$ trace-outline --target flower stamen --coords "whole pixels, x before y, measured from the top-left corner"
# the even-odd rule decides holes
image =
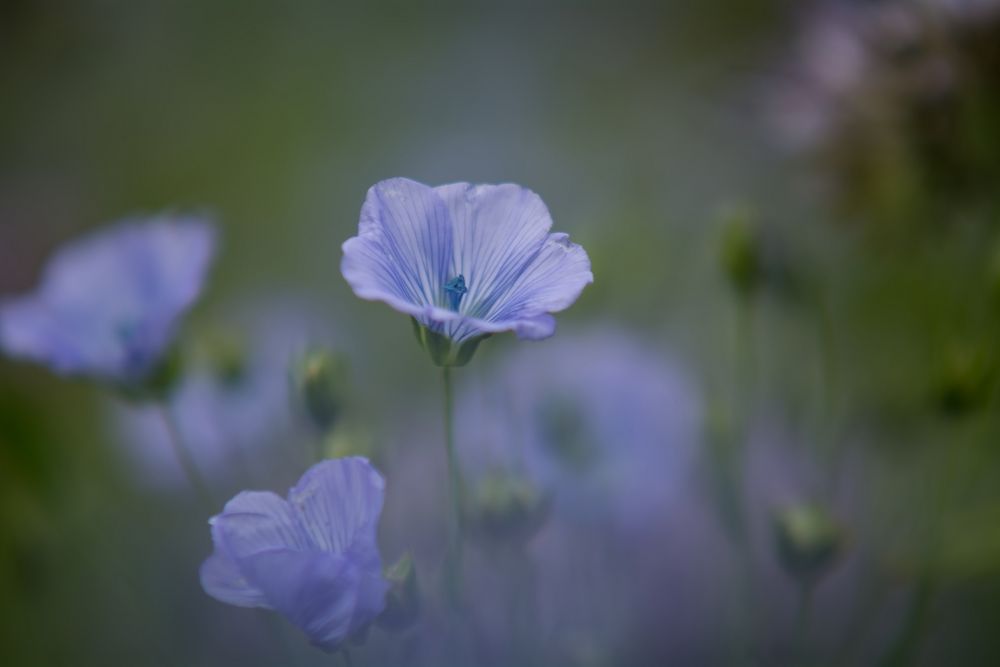
[[[448,305],[451,310],[457,311],[462,298],[468,291],[465,280],[464,275],[460,274],[447,282],[444,286]]]

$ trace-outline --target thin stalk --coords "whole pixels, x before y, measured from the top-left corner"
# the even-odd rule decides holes
[[[207,507],[214,508],[215,504],[206,484],[198,469],[196,464],[182,438],[179,426],[171,409],[166,403],[161,403],[158,407],[158,412],[166,431],[177,461],[195,492]]]
[[[455,450],[453,426],[453,393],[450,368],[445,366],[442,370],[444,397],[444,416],[445,440],[451,509],[448,536],[448,550],[446,564],[446,590],[450,601],[455,607],[460,603],[462,588],[462,556],[463,542],[462,525],[463,489],[460,469]]]
[[[879,663],[883,667],[904,667],[912,663],[919,653],[925,630],[929,622],[930,610],[935,591],[935,583],[931,575],[924,575],[918,581],[900,630],[898,634]]]
[[[799,589],[799,601],[793,637],[793,644],[792,657],[799,664],[806,664],[806,651],[811,613],[812,609],[813,587],[812,583],[801,583]]]

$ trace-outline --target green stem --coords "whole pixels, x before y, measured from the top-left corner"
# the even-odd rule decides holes
[[[899,633],[879,664],[885,667],[903,667],[911,663],[919,652],[920,644],[927,626],[930,609],[935,590],[935,584],[931,575],[923,575],[918,582]]]
[[[449,600],[454,606],[458,606],[461,600],[462,582],[462,552],[463,544],[462,525],[463,489],[460,470],[455,449],[453,427],[453,394],[450,367],[445,366],[442,370],[444,397],[444,415],[445,439],[451,508],[448,537],[448,551],[446,565],[446,583]]]
[[[198,469],[196,464],[182,438],[179,426],[171,409],[166,403],[161,403],[158,407],[158,412],[167,434],[177,460],[192,487],[203,503],[210,508],[214,508],[215,504],[206,484]]]
[[[799,601],[794,633],[792,657],[799,664],[806,664],[806,650],[809,628],[810,616],[812,609],[813,586],[809,583],[801,583],[799,590]]]

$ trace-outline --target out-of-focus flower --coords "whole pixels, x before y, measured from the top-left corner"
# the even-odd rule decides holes
[[[996,125],[1000,104],[995,82],[1000,75],[1000,1],[934,0],[920,3],[896,1],[844,4],[817,2],[805,22],[791,75],[783,77],[769,103],[778,130],[794,147],[819,158],[839,198],[847,208],[881,216],[908,218],[922,215],[955,214],[955,202],[975,204],[979,196],[991,197],[1000,169]]]
[[[232,315],[230,326],[214,328],[206,336],[198,337],[184,374],[170,397],[170,407],[180,436],[202,474],[211,478],[220,478],[246,467],[252,470],[268,470],[275,460],[265,455],[266,448],[291,447],[303,430],[304,420],[295,405],[298,396],[289,377],[290,370],[305,351],[328,335],[323,324],[303,315],[304,307],[269,304]],[[157,406],[115,403],[111,415],[129,456],[143,472],[144,481],[170,485],[182,483],[183,477]]]
[[[324,461],[310,468],[290,491],[286,500],[271,492],[242,492],[229,501],[222,512],[210,520],[215,551],[204,563],[200,573],[202,586],[210,596],[229,604],[275,610],[306,634],[313,644],[327,651],[335,651],[345,639],[363,633],[384,609],[388,584],[382,575],[381,560],[376,541],[376,532],[384,495],[384,479],[365,459],[359,457]]]
[[[123,222],[74,242],[57,252],[47,265],[40,285],[34,293],[5,303],[0,310],[0,345],[8,355],[45,364],[57,373],[86,376],[128,387],[139,387],[156,371],[172,341],[180,319],[199,297],[215,248],[215,229],[202,218],[163,215],[149,220]]]
[[[481,338],[509,330],[526,339],[540,339],[552,335],[556,325],[551,314],[569,307],[593,278],[587,253],[564,234],[548,232],[553,224],[546,206],[535,193],[516,185],[473,185],[462,183],[431,187],[403,178],[382,181],[370,188],[362,209],[358,235],[343,244],[342,274],[360,298],[383,301],[398,311],[411,315],[418,324],[418,336],[438,365],[460,365],[468,361]]]
[[[488,476],[498,469],[519,472],[553,495],[554,511],[588,520],[611,516],[619,525],[641,527],[651,513],[660,512],[675,495],[685,476],[689,474],[699,435],[700,407],[696,389],[680,370],[665,362],[657,351],[618,331],[599,331],[537,348],[521,349],[505,363],[504,371],[483,390],[464,386],[460,392],[458,431],[472,475]]]

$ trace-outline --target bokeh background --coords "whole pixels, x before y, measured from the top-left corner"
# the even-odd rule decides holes
[[[191,399],[189,437],[219,502],[241,488],[286,489],[303,471],[319,438],[302,420],[287,365],[306,344],[326,344],[345,359],[342,415],[323,445],[330,454],[370,454],[389,480],[380,541],[387,563],[412,550],[426,600],[420,621],[404,633],[375,632],[353,654],[354,664],[773,664],[988,665],[1000,662],[1000,465],[996,347],[1000,310],[1000,6],[990,1],[864,2],[465,3],[453,5],[226,2],[13,2],[0,6],[0,297],[31,290],[48,255],[61,243],[112,220],[167,209],[206,209],[218,216],[223,242],[206,294],[186,323],[184,344],[210,385],[223,339],[260,367],[243,395]],[[0,359],[0,663],[7,665],[315,665],[336,663],[266,613],[226,607],[201,592],[196,570],[211,548],[206,511],[162,450],[162,435],[140,408],[87,381],[59,379],[41,368]],[[596,278],[543,344],[494,336],[456,376],[459,442],[471,483],[484,480],[520,430],[561,446],[566,470],[533,476],[545,515],[484,524],[466,562],[475,629],[452,637],[437,598],[445,528],[440,380],[402,314],[355,298],[339,273],[340,244],[355,232],[364,191],[377,180],[399,175],[429,183],[517,181],[541,194],[561,230],[588,249]]]

